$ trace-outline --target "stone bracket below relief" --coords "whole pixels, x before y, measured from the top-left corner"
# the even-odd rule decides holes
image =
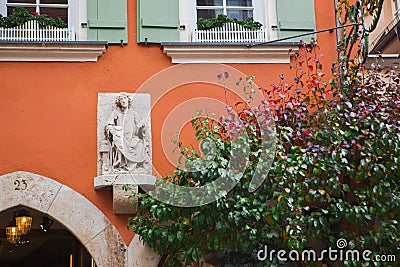
[[[99,176],[94,179],[94,186],[95,190],[108,189],[112,189],[113,195],[113,208],[114,214],[133,214],[137,212],[138,205],[137,201],[137,197],[131,195],[139,192],[139,187],[146,191],[154,189],[154,186],[156,179],[154,176],[146,174],[119,174],[117,175],[105,175]],[[127,190],[124,189],[124,185],[127,185],[129,189]]]
[[[107,189],[111,187],[116,184],[125,185],[123,184],[130,185],[139,185],[143,187],[149,186],[153,186],[154,185],[156,180],[155,176],[154,176],[147,174],[116,174],[112,175],[103,175],[99,176],[94,179],[94,189],[97,190],[103,189]]]

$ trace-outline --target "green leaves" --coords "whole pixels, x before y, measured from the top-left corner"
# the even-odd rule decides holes
[[[243,142],[231,143],[232,132],[239,133],[239,142],[245,133],[250,149],[249,158],[239,163],[247,166],[235,188],[217,201],[200,207],[182,208],[161,203],[146,194],[139,194],[140,208],[138,213],[128,224],[148,245],[162,255],[167,254],[166,266],[175,266],[197,262],[202,256],[209,254],[231,260],[231,263],[246,263],[257,262],[252,255],[262,245],[268,244],[271,249],[301,250],[314,243],[314,237],[326,246],[336,247],[337,238],[345,238],[353,248],[361,250],[373,249],[400,255],[399,243],[400,239],[400,181],[400,98],[399,75],[392,73],[367,72],[356,68],[351,72],[343,66],[350,62],[348,57],[343,57],[333,67],[334,75],[340,72],[342,76],[334,76],[329,84],[322,81],[323,75],[318,74],[319,65],[310,69],[310,64],[319,62],[315,51],[304,45],[302,51],[304,55],[296,54],[297,65],[291,67],[296,73],[296,86],[289,85],[282,74],[278,84],[274,84],[268,89],[260,88],[270,106],[264,105],[240,108],[235,104],[227,105],[236,108],[237,116],[229,112],[228,116],[222,119],[199,115],[191,120],[197,140],[209,140],[204,149],[211,149],[211,142],[215,153],[207,164],[197,164],[197,172],[187,172],[183,166],[177,168],[173,174],[161,179],[162,183],[170,182],[189,187],[205,185],[220,176],[227,176],[232,149],[243,149]],[[272,113],[278,137],[274,159],[265,181],[257,191],[250,193],[248,189],[262,151],[259,127],[254,115],[259,112]],[[183,157],[194,161],[200,158],[201,153],[175,141]],[[326,97],[327,93],[336,96],[332,101]],[[363,263],[355,262],[351,266],[362,266]],[[226,251],[232,252],[227,257]]]

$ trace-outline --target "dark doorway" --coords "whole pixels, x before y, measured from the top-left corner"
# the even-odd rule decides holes
[[[0,213],[0,266],[3,267],[94,267],[96,266],[90,255],[80,242],[60,223],[47,215],[25,207],[15,207]],[[20,241],[15,244],[11,244],[7,241],[5,229],[10,221],[15,216],[15,212],[22,209],[26,209],[32,218],[32,226],[30,231],[26,236],[21,236]],[[46,232],[41,228],[47,222]]]

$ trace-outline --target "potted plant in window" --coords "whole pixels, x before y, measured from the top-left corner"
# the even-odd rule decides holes
[[[37,21],[40,27],[52,26],[59,28],[67,28],[67,24],[63,20],[59,18],[51,18],[44,14],[40,16],[37,12],[29,13],[24,7],[16,7],[10,15],[4,18],[0,13],[0,27],[6,28],[10,28],[22,25],[27,22],[32,20]]]
[[[267,38],[266,35],[266,31],[262,28],[263,26],[260,22],[254,21],[253,17],[250,17],[244,20],[231,19],[225,15],[221,14],[215,18],[209,19],[200,18],[197,23],[197,30],[194,31],[193,40],[195,42],[265,42]]]
[[[259,22],[255,21],[253,17],[250,17],[245,20],[241,21],[236,19],[232,19],[225,15],[221,14],[214,18],[208,19],[200,18],[197,23],[197,29],[200,30],[206,30],[218,27],[222,27],[224,24],[231,23],[235,23],[240,25],[247,29],[253,30],[257,30],[262,28],[263,25]]]

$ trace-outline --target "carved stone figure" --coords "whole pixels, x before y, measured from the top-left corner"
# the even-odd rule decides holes
[[[146,124],[136,111],[132,110],[132,100],[129,95],[125,93],[122,93],[117,96],[115,101],[116,107],[112,112],[104,128],[105,139],[109,145],[108,146],[108,153],[105,153],[107,145],[103,141],[101,145],[103,154],[102,157],[103,165],[102,170],[103,174],[134,173],[149,173],[150,159],[148,150],[150,146],[146,131]],[[106,158],[104,154],[109,154]]]
[[[151,123],[150,117],[151,113],[151,107],[150,94],[140,93],[120,93],[98,93],[98,100],[97,127],[97,143],[98,147],[97,164],[97,175],[94,179],[94,188],[97,190],[108,189],[112,188],[113,196],[113,209],[115,214],[132,214],[137,212],[137,198],[128,197],[134,192],[139,192],[139,187],[145,190],[153,190],[156,179],[152,174]],[[128,184],[130,188],[127,192],[124,188]]]

